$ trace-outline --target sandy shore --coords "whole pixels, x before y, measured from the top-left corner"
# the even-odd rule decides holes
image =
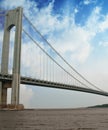
[[[97,108],[93,108],[91,109],[51,109],[42,109],[32,110],[14,111],[0,111],[0,130],[108,130],[108,108],[103,109]]]

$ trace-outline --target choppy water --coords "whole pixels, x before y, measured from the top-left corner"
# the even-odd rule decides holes
[[[0,111],[0,130],[108,130],[108,109],[100,109],[95,108],[91,109],[56,109],[50,110],[52,109],[46,110],[33,110],[15,111]]]

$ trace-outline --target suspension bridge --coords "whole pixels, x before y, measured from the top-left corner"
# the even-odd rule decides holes
[[[0,11],[0,22],[1,20],[0,26],[4,31],[4,33],[2,45],[1,67],[0,78],[0,107],[6,107],[7,105],[7,90],[8,88],[12,88],[11,97],[11,104],[15,109],[19,104],[19,94],[20,84],[25,84],[37,86],[42,86],[55,88],[72,90],[77,91],[96,94],[106,96],[108,96],[108,92],[104,91],[100,88],[90,82],[84,77],[66,61],[63,57],[48,41],[40,32],[34,25],[31,20],[29,20],[27,16],[23,13],[23,9],[21,7],[15,8],[17,9],[6,11]],[[13,54],[11,58],[14,59],[10,61],[13,63],[10,65],[12,66],[10,69],[9,62],[10,58],[9,57],[9,50],[11,43],[11,39],[10,34],[13,27],[15,27],[14,31],[15,35],[14,42],[13,49]],[[29,58],[29,52],[23,48],[22,47],[23,44],[25,48],[25,46],[30,45],[31,50],[29,51],[35,50],[35,54],[33,54]],[[21,58],[21,48],[23,49],[23,53],[27,55],[26,59]],[[4,19],[5,22],[1,21]],[[33,66],[33,69],[29,69],[32,68]],[[26,61],[26,63],[23,62]]]

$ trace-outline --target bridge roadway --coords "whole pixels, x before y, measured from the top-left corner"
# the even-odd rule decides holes
[[[81,87],[73,85],[69,85],[55,82],[41,80],[27,77],[21,77],[21,84],[34,85],[47,87],[54,88],[64,89],[78,91],[83,92],[96,94],[104,96],[108,96],[108,92],[95,90],[94,89],[86,88]],[[0,72],[0,81],[11,83],[12,81],[12,75],[10,74],[1,74]]]

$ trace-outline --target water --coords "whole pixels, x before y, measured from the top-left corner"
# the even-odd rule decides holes
[[[0,130],[108,130],[108,108],[104,109],[97,108],[93,108],[91,109],[51,109],[47,110],[49,109],[40,110],[42,109],[32,110],[14,111],[0,111]]]

